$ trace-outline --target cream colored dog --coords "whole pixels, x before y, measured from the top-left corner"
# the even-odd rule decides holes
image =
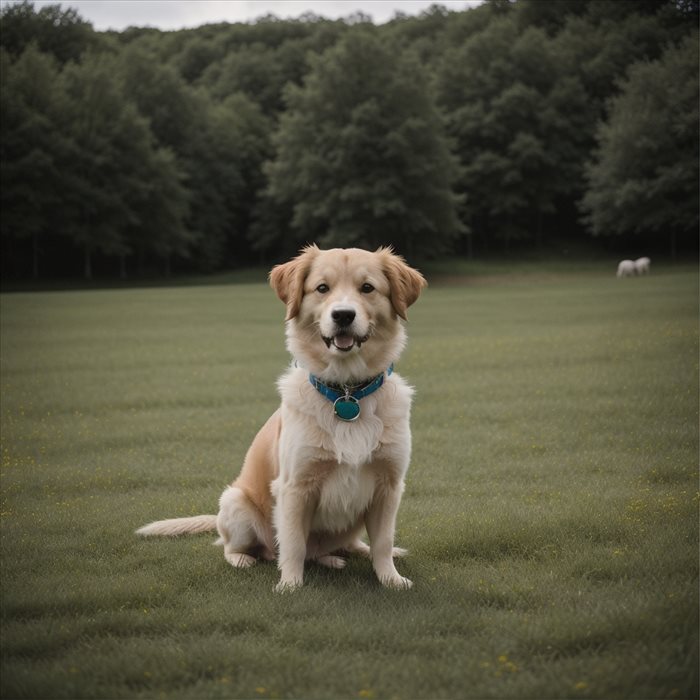
[[[641,257],[634,261],[635,270],[637,274],[641,275],[650,273],[650,266],[651,260],[647,257]]]
[[[240,476],[221,494],[219,514],[158,521],[136,531],[144,535],[174,535],[218,529],[226,560],[236,567],[248,567],[259,557],[278,560],[281,577],[277,591],[302,586],[305,560],[314,560],[328,567],[342,568],[346,561],[335,552],[357,552],[370,557],[379,580],[388,587],[407,588],[413,584],[397,572],[392,558],[405,552],[393,546],[396,519],[410,458],[411,438],[409,423],[412,389],[392,370],[407,340],[402,322],[409,306],[417,299],[426,282],[420,274],[386,248],[371,252],[358,249],[321,250],[311,245],[292,261],[272,268],[270,283],[287,308],[286,325],[287,346],[295,361],[277,382],[282,404],[257,434],[246,456]],[[359,537],[365,527],[370,546]]]
[[[622,278],[630,276],[634,276],[636,272],[635,262],[631,260],[622,260],[618,265],[616,276],[619,278]]]

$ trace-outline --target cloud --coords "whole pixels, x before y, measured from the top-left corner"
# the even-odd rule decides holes
[[[375,23],[387,22],[399,11],[413,16],[427,9],[436,0],[196,0],[64,0],[62,6],[75,8],[83,19],[90,21],[97,30],[122,30],[129,26],[151,26],[166,30],[194,27],[209,23],[228,22],[247,22],[268,14],[273,14],[283,19],[297,17],[308,12],[332,19],[346,17],[360,11],[372,17]],[[480,4],[481,0],[444,0],[436,3],[453,10],[460,11]],[[55,4],[61,0],[35,0],[36,9],[46,5]]]

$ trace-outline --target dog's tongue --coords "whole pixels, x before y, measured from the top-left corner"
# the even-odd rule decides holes
[[[334,337],[334,343],[338,348],[343,349],[350,348],[354,343],[354,337],[349,335],[340,334]]]

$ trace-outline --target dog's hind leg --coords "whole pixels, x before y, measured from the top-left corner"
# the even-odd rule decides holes
[[[220,499],[220,505],[217,520],[217,526],[224,548],[224,556],[231,565],[238,568],[245,568],[253,565],[257,560],[250,552],[261,546],[266,547],[267,543],[264,536],[264,524],[257,510],[241,489],[231,486],[226,489]]]
[[[335,569],[341,569],[345,567],[347,562],[343,557],[336,556],[332,555],[322,555],[315,560],[324,567]]]
[[[338,555],[343,553],[358,554],[371,559],[371,551],[369,546],[358,536],[362,526],[360,524],[343,533],[324,533],[320,535],[311,535],[308,542],[307,559],[315,560],[320,564],[329,568],[342,569],[346,564],[346,558]],[[408,554],[407,550],[397,547],[392,548],[392,557],[402,557]]]
[[[359,528],[357,526],[347,531],[336,533],[313,533],[309,538],[307,545],[307,560],[313,560],[325,567],[337,569],[341,569],[345,567],[347,559],[337,554],[342,551],[350,551],[348,545],[356,539]]]

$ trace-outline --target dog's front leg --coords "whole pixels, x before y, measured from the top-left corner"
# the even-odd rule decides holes
[[[278,592],[288,591],[303,585],[304,564],[307,551],[307,542],[317,500],[306,491],[289,485],[279,491],[275,511],[275,519],[278,547],[278,567],[281,572],[281,578],[275,589]]]
[[[396,569],[393,560],[393,549],[396,519],[404,486],[403,481],[392,483],[387,481],[379,486],[372,503],[365,516],[365,523],[370,542],[370,554],[374,569],[381,583],[387,587],[403,589],[410,588],[413,584],[409,579],[401,576]]]

